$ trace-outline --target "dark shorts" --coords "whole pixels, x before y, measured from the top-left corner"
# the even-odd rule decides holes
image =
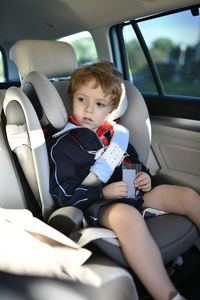
[[[141,197],[137,199],[138,200],[132,198],[110,199],[112,200],[102,200],[94,203],[87,208],[84,212],[85,218],[86,216],[87,221],[90,226],[97,227],[102,226],[98,221],[99,217],[106,208],[112,204],[117,203],[124,203],[134,207],[139,211],[142,212],[142,206],[144,201]]]

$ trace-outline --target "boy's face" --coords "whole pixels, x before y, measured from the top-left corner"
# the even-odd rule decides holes
[[[73,98],[73,116],[78,123],[82,126],[89,128],[95,131],[100,127],[111,112],[113,107],[110,95],[105,95],[100,85],[97,86],[95,78],[91,80],[80,86],[76,91]]]

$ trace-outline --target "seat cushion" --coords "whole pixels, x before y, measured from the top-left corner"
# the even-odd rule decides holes
[[[159,216],[147,218],[146,220],[147,226],[161,252],[162,257],[165,265],[174,260],[177,256],[182,254],[185,252],[193,245],[197,238],[197,230],[193,223],[186,217],[174,214],[167,214]],[[105,253],[123,266],[129,268],[121,250],[118,240],[114,235],[109,234],[105,233],[101,239],[100,237],[91,241],[90,242],[98,246]],[[89,242],[89,238],[84,238]],[[85,231],[82,231],[83,236]],[[96,230],[96,228],[93,229]]]

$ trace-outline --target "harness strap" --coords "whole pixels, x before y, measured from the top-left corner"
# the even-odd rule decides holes
[[[110,141],[114,133],[113,125],[116,123],[114,121],[113,124],[107,120],[105,120],[103,124],[97,129],[96,133],[101,141],[102,141],[105,146],[108,146],[110,143]],[[74,124],[75,125],[80,126],[80,125],[71,115],[68,117],[68,121]],[[77,144],[78,142],[79,146],[81,146],[79,142],[76,140]],[[108,133],[109,133],[109,135],[105,135]]]

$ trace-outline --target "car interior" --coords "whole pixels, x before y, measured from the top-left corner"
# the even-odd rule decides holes
[[[67,91],[68,81],[72,73],[78,66],[104,60],[113,62],[123,75],[126,94],[115,116],[130,132],[130,140],[139,154],[142,162],[149,167],[152,173],[152,185],[163,183],[186,185],[193,188],[200,194],[200,96],[198,88],[200,78],[199,67],[200,60],[199,9],[199,1],[169,1],[163,4],[155,0],[150,3],[136,0],[92,2],[88,1],[72,3],[67,0],[44,3],[30,0],[28,2],[21,0],[16,3],[9,0],[1,5],[1,27],[0,44],[2,67],[2,79],[0,83],[1,123],[0,152],[1,176],[0,185],[2,216],[8,211],[24,211],[24,219],[28,210],[37,219],[62,234],[78,246],[91,252],[90,257],[81,263],[72,273],[52,276],[40,274],[38,265],[38,273],[34,274],[23,272],[17,273],[3,263],[3,255],[0,265],[0,292],[4,299],[49,299],[69,297],[73,299],[129,299],[152,299],[128,265],[122,253],[119,242],[112,231],[102,228],[87,227],[82,211],[74,207],[57,207],[49,193],[49,164],[47,146],[49,136],[63,129],[71,112]],[[189,299],[196,299],[200,298],[199,279],[200,256],[198,232],[194,224],[186,217],[170,213],[157,216],[151,216],[145,219],[149,230],[160,249],[167,272],[178,289]],[[178,46],[178,36],[174,35],[174,44],[167,38],[160,38],[158,25],[155,21],[173,16],[175,21],[181,19],[179,14],[183,14],[184,20],[188,20],[188,28],[177,28],[193,35],[196,23],[197,39],[196,44],[188,40],[189,46],[183,43]],[[75,45],[68,37],[86,31],[91,35],[96,51],[96,56],[80,60],[80,54]],[[153,31],[157,32],[158,40],[153,43],[149,52],[148,37]],[[133,30],[138,44],[130,43]],[[198,22],[190,23],[189,15]],[[140,62],[143,58],[147,63],[141,67]],[[152,21],[152,29],[144,24]],[[142,48],[143,54],[139,54],[138,45]],[[170,75],[173,82],[168,83]],[[84,55],[88,50],[83,48]],[[151,80],[155,85],[150,85]],[[15,248],[13,254],[15,258]]]

